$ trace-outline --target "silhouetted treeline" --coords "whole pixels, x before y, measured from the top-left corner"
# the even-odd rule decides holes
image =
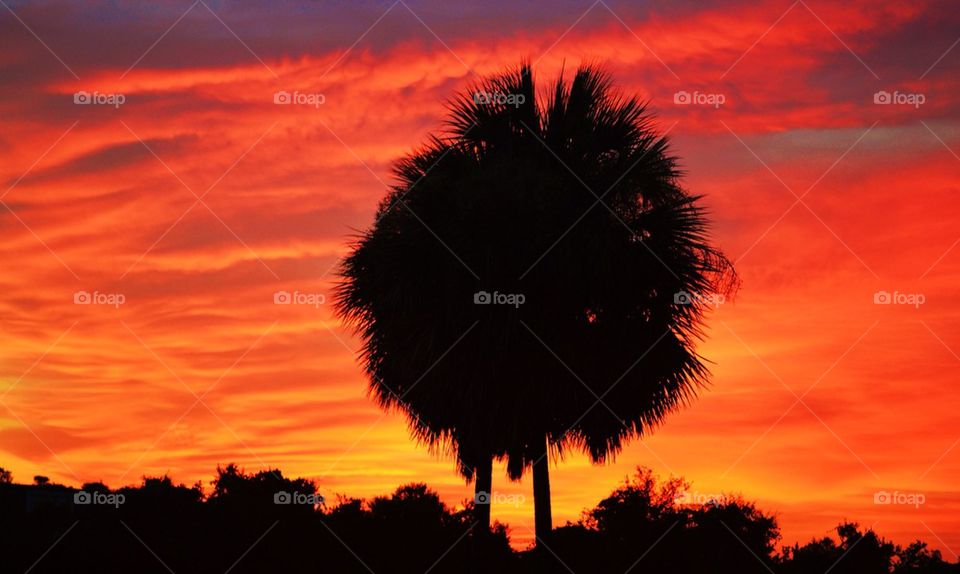
[[[453,510],[424,484],[403,485],[390,495],[367,500],[343,498],[324,500],[311,480],[285,478],[279,470],[246,473],[231,465],[219,469],[210,489],[173,483],[169,477],[143,479],[141,486],[112,490],[100,483],[88,483],[78,490],[37,478],[32,485],[12,483],[8,473],[0,483],[0,572],[148,573],[251,572],[411,573],[438,572],[573,572],[577,574],[617,572],[822,574],[959,573],[960,569],[918,541],[905,549],[851,523],[837,527],[837,536],[778,550],[779,532],[775,519],[739,497],[699,500],[689,495],[689,485],[678,479],[660,482],[646,469],[587,512],[579,522],[555,529],[544,551],[515,552],[509,547],[508,529],[500,524],[478,545],[472,501],[462,510]]]

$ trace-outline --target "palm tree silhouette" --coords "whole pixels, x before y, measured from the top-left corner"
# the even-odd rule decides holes
[[[627,439],[647,433],[671,412],[693,399],[709,373],[695,349],[707,307],[738,284],[730,262],[709,241],[706,212],[680,185],[680,171],[664,137],[656,132],[645,103],[614,91],[609,76],[596,67],[580,67],[569,83],[561,76],[547,92],[538,94],[530,66],[526,65],[483,80],[449,102],[450,112],[444,132],[394,166],[397,183],[380,204],[373,227],[362,233],[342,265],[337,294],[338,311],[363,339],[362,359],[373,398],[384,408],[406,413],[413,435],[432,449],[455,455],[461,475],[474,482],[477,493],[491,490],[492,459],[505,460],[509,479],[519,480],[527,469],[533,468],[536,534],[541,543],[551,530],[548,454],[558,459],[571,449],[583,451],[600,464],[618,453]],[[489,505],[476,505],[481,531],[489,527]]]

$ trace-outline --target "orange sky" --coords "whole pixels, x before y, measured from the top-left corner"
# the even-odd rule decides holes
[[[318,480],[323,494],[374,495],[411,481],[426,481],[454,505],[472,495],[447,460],[435,457],[410,441],[402,417],[382,414],[369,400],[354,356],[358,342],[334,320],[330,305],[274,305],[275,291],[329,294],[334,266],[354,230],[369,226],[394,159],[418,145],[443,120],[443,100],[473,78],[530,59],[543,80],[583,62],[604,62],[622,87],[650,99],[688,172],[686,183],[714,211],[716,240],[736,262],[744,283],[738,297],[713,313],[702,353],[714,362],[713,387],[646,441],[633,443],[610,465],[597,468],[578,455],[558,463],[552,473],[555,524],[571,520],[612,490],[637,465],[688,477],[698,493],[740,492],[778,515],[786,543],[824,535],[842,519],[855,519],[902,543],[921,537],[954,561],[959,547],[960,419],[951,393],[960,366],[958,184],[958,17],[947,3],[732,2],[678,2],[641,10],[617,2],[561,2],[548,13],[504,2],[469,8],[429,2],[371,2],[322,10],[282,4],[273,9],[169,2],[147,9],[10,2],[0,13],[0,257],[7,266],[0,283],[0,463],[23,482],[39,472],[69,485],[99,479],[114,487],[166,472],[181,481],[209,480],[217,464],[237,462],[251,471],[269,466]],[[492,509],[521,543],[532,538],[531,480],[510,484],[498,469],[494,490],[526,495],[526,502]],[[874,505],[876,491],[925,494],[923,506]],[[273,104],[278,90],[325,96],[321,106]],[[73,104],[80,90],[125,96],[121,106]],[[876,291],[923,295],[923,305],[875,305]],[[873,103],[879,90],[925,96],[920,106]],[[725,96],[720,107],[674,103],[678,91]],[[77,291],[124,296],[120,306],[74,304]]]

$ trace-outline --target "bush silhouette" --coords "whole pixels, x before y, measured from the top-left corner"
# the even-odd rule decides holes
[[[339,496],[332,500],[317,498],[318,486],[310,480],[288,478],[274,468],[249,474],[235,465],[220,466],[208,492],[199,485],[177,484],[169,477],[144,478],[140,486],[112,489],[100,482],[87,483],[79,490],[62,485],[0,483],[0,572],[141,573],[299,573],[304,572],[367,573],[540,572],[608,573],[612,572],[701,573],[850,574],[957,574],[960,570],[918,540],[904,548],[850,522],[839,525],[835,536],[776,550],[780,534],[774,518],[740,497],[722,495],[711,501],[690,500],[690,484],[679,478],[660,480],[649,470],[639,469],[635,476],[583,514],[579,521],[557,528],[546,552],[511,550],[506,526],[496,524],[484,543],[484,569],[478,570],[473,539],[478,521],[471,501],[458,510],[445,505],[437,493],[424,484],[401,485],[392,494],[365,500]],[[297,498],[277,498],[277,493],[298,494]]]

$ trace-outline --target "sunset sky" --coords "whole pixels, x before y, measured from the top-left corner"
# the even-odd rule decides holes
[[[41,473],[70,486],[100,479],[114,488],[165,472],[185,483],[210,480],[217,465],[235,462],[252,471],[270,467],[317,480],[324,495],[381,495],[408,481],[425,481],[455,506],[473,495],[446,460],[411,441],[402,415],[382,413],[368,398],[356,355],[359,340],[339,324],[329,303],[276,305],[275,291],[329,296],[337,263],[355,232],[368,226],[391,178],[390,165],[442,126],[445,99],[480,77],[529,60],[543,82],[582,63],[603,63],[621,89],[649,100],[687,171],[685,183],[712,211],[714,240],[735,262],[744,282],[738,295],[709,316],[708,338],[699,349],[712,363],[712,386],[647,439],[633,442],[612,464],[598,467],[575,455],[551,467],[555,525],[576,519],[641,465],[691,480],[696,494],[741,493],[778,517],[786,544],[822,536],[843,519],[855,520],[902,544],[921,537],[954,562],[960,549],[960,415],[955,394],[960,362],[960,37],[960,14],[952,2],[690,1],[669,2],[559,1],[546,8],[530,2],[225,2],[209,0],[136,3],[1,0],[0,10],[0,285],[0,464],[22,483]],[[493,518],[509,523],[515,544],[532,540],[531,479],[511,484],[498,466],[493,489],[527,496],[519,506],[493,506]],[[923,505],[874,504],[875,492],[922,493]],[[273,103],[278,90],[313,97],[318,105]],[[123,102],[75,104],[78,91]],[[78,291],[97,295],[93,304],[75,304]],[[892,304],[875,304],[876,292],[895,294]]]

